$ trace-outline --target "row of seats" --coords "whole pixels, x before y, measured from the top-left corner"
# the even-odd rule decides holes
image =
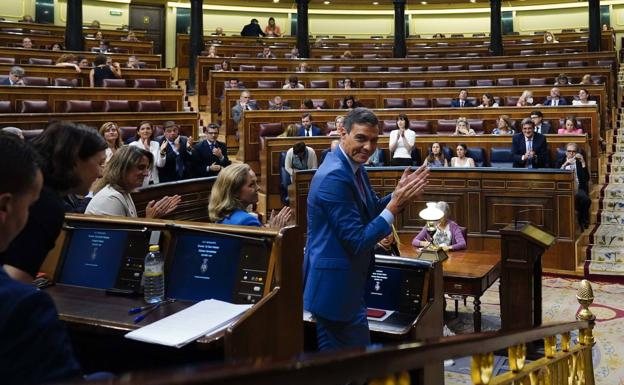
[[[158,81],[155,79],[103,79],[103,87],[130,88],[158,88]],[[52,79],[45,77],[29,77],[27,76],[22,78],[24,85],[29,86],[50,86],[50,80],[52,80],[52,86],[72,87],[76,87],[80,85],[79,79],[56,78]],[[0,75],[0,82],[7,78],[7,75]]]
[[[497,70],[516,69],[539,68],[578,67],[585,67],[589,65],[588,61],[578,60],[569,60],[568,62],[546,61],[539,63],[518,62],[512,63],[475,64],[432,65],[428,66],[385,66],[373,65],[365,67],[322,65],[318,67],[318,72],[427,72],[477,70],[484,70],[488,69]],[[287,71],[288,69],[273,65],[258,66],[249,64],[240,64],[238,67],[239,71],[257,71],[259,67],[261,71],[268,72]],[[598,60],[595,65],[600,66],[612,67],[614,63],[613,60]],[[221,70],[221,64],[215,64],[215,70]]]
[[[62,112],[67,113],[109,112],[158,112],[165,111],[165,107],[161,101],[157,100],[132,101],[124,100],[111,100],[101,101],[79,100],[64,100]],[[47,100],[20,100],[14,105],[9,101],[0,101],[0,113],[51,113],[50,105]]]

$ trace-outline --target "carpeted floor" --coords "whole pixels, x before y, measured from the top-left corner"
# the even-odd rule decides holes
[[[597,318],[594,334],[597,342],[594,348],[594,372],[597,385],[617,385],[624,384],[624,285],[620,284],[592,282],[595,299],[593,304],[590,308]],[[575,315],[581,308],[575,298],[579,280],[571,279],[544,277],[543,282],[543,323],[575,321]],[[498,282],[485,293],[482,299],[482,330],[497,330],[500,326],[500,316]],[[445,385],[470,384],[470,357],[456,359],[454,365],[445,368]],[[448,327],[457,334],[472,333],[472,304],[470,298],[466,308],[460,302],[460,312],[459,317],[448,322]],[[506,357],[495,357],[495,372],[501,373],[508,370]],[[453,309],[452,300],[448,300],[448,309]]]

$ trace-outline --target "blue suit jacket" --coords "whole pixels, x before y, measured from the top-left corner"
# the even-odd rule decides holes
[[[312,180],[307,201],[308,211],[308,229],[304,260],[304,308],[314,314],[330,320],[345,321],[352,320],[364,306],[365,285],[374,259],[374,245],[391,231],[390,225],[379,215],[392,197],[389,195],[381,199],[375,195],[370,185],[366,170],[362,168],[366,196],[363,200],[356,183],[354,174],[348,161],[340,148],[328,154]]]
[[[537,158],[533,160],[533,168],[541,168],[548,167],[549,163],[549,158],[546,137],[538,133],[534,133],[533,140],[533,150],[536,154]],[[512,138],[512,150],[513,168],[521,168],[526,167],[526,161],[522,161],[522,157],[526,152],[526,142],[523,133],[516,133]]]
[[[560,96],[558,106],[568,105],[567,101],[565,98],[561,97]],[[552,99],[548,98],[544,103],[544,106],[552,106]]]
[[[322,135],[321,130],[321,129],[313,124],[312,125],[311,127],[313,136],[318,136]],[[300,127],[297,133],[297,136],[305,136],[305,130],[302,125]]]

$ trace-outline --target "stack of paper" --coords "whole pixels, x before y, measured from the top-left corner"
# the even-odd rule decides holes
[[[240,317],[246,311],[253,305],[237,305],[217,300],[211,299],[202,301],[177,313],[126,334],[124,337],[145,342],[177,347],[181,347],[205,335],[211,334],[225,328]]]

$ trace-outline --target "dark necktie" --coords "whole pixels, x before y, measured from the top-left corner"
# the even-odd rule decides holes
[[[357,170],[355,174],[356,184],[361,195],[361,196],[366,204],[366,196],[362,173],[361,169],[361,165]]]

